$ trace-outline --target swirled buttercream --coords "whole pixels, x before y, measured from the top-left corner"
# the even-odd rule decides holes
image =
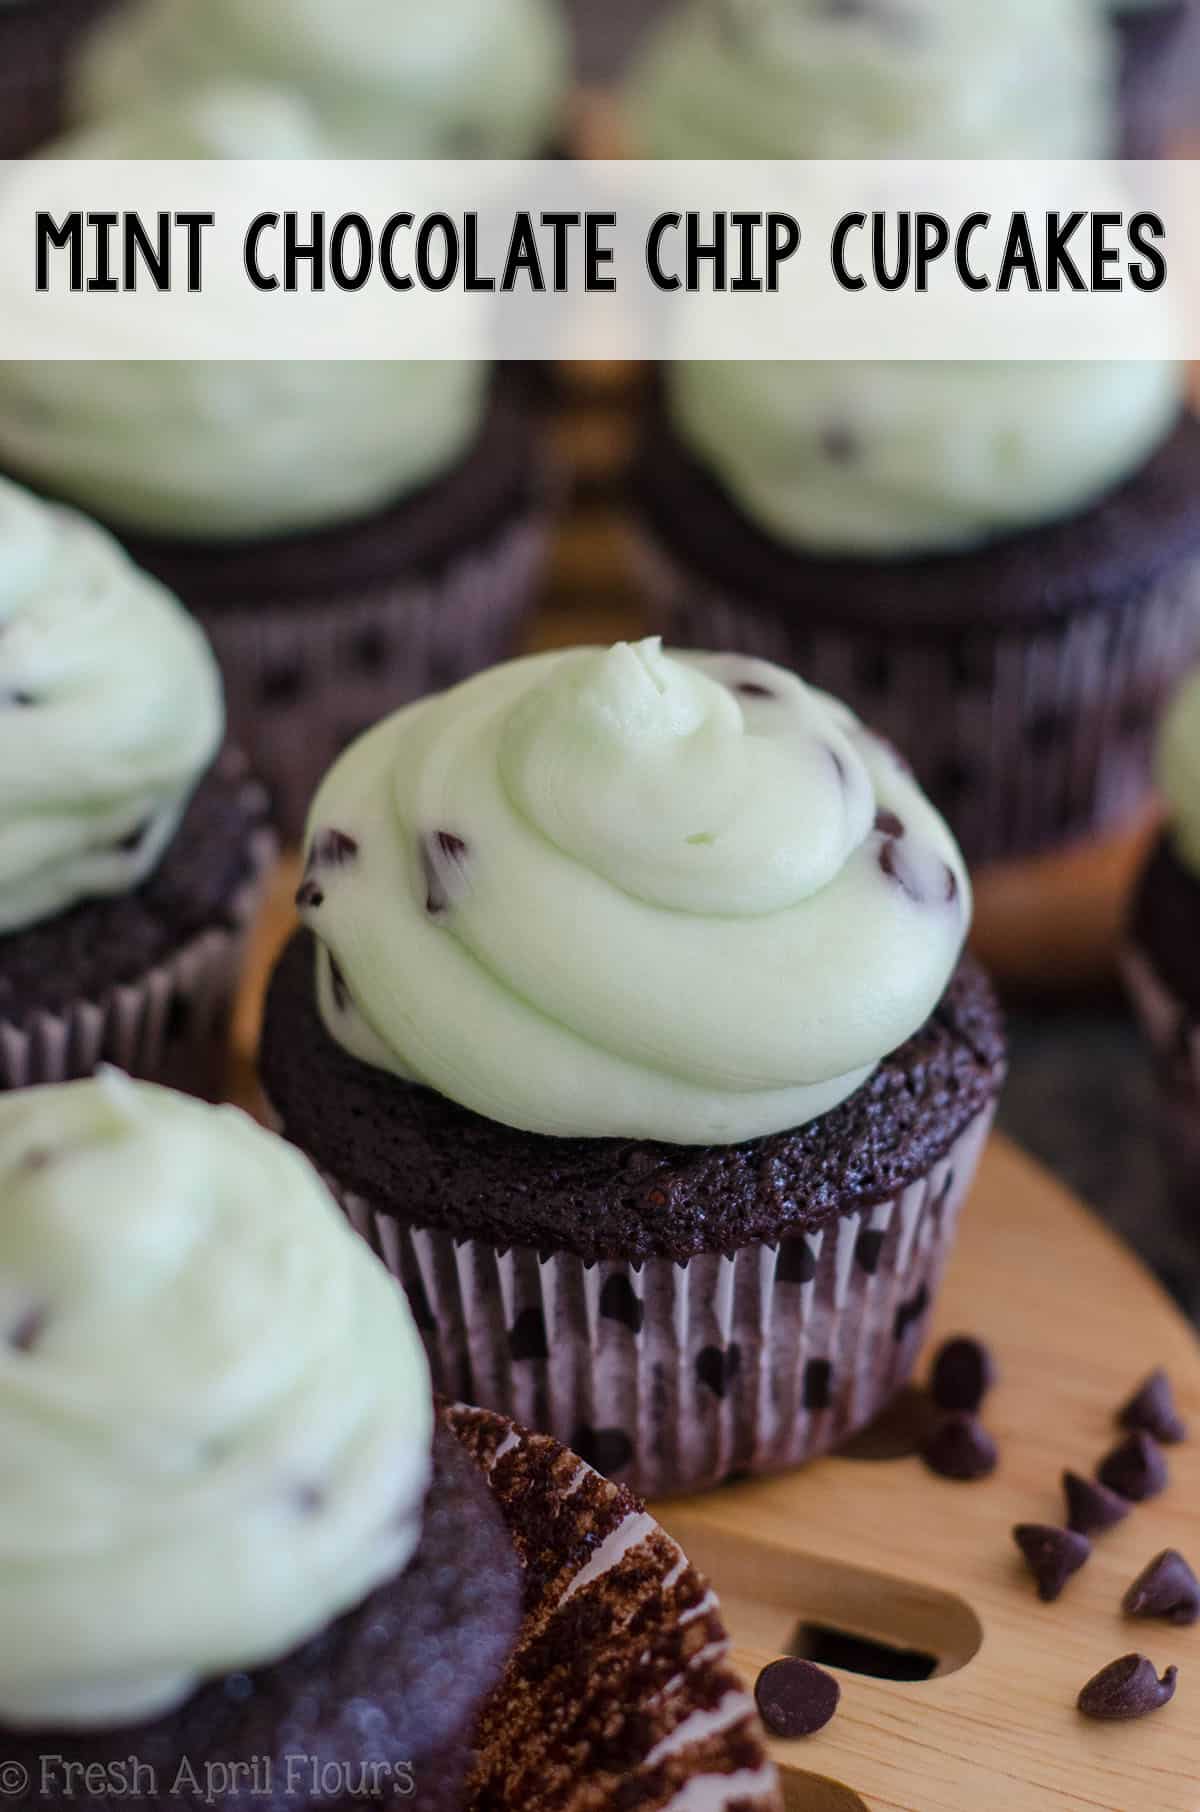
[[[225,726],[219,669],[199,627],[165,588],[136,568],[110,536],[77,513],[45,504],[13,484],[0,480],[0,934],[37,922],[83,898],[128,892],[152,871],[175,831],[190,795],[218,749]]]
[[[0,1655],[0,1721],[24,1727],[84,1728],[163,1714],[208,1677],[277,1660],[402,1569],[416,1546],[430,1466],[433,1408],[424,1354],[401,1293],[349,1228],[306,1159],[233,1108],[217,1109],[107,1071],[92,1081],[0,1097],[0,1413],[6,1484],[0,1503],[0,1617],[9,1636]]]
[[[543,655],[507,664],[386,719],[340,758],[313,803],[300,908],[317,937],[319,1005],[330,1035],[362,1060],[421,1083],[496,1121],[550,1135],[647,1137],[680,1143],[735,1142],[809,1121],[846,1097],[929,1015],[956,965],[969,916],[968,881],[951,835],[898,759],[840,705],[774,665],[741,657],[667,654],[655,642]]]
[[[1196,875],[1200,877],[1200,672],[1188,679],[1171,704],[1161,730],[1157,764],[1159,784],[1168,804],[1172,838],[1180,858]]]

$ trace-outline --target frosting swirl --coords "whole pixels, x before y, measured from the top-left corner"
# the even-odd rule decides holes
[[[120,114],[149,90],[163,96],[233,77],[279,83],[312,104],[342,156],[402,158],[520,158],[543,153],[559,128],[567,77],[567,32],[556,0],[445,0],[433,9],[423,0],[348,0],[336,7],[323,0],[143,0],[103,21],[78,59],[74,82],[77,117]]]
[[[298,902],[317,938],[319,1007],[331,1036],[364,1061],[427,1085],[493,1120],[548,1135],[648,1137],[677,1143],[731,1143],[807,1122],[846,1097],[929,1015],[957,963],[969,915],[968,879],[950,833],[895,756],[836,702],[768,663],[730,656],[668,654],[653,640],[516,660],[386,719],[344,754],[318,793],[309,823],[309,864]]]
[[[800,550],[853,556],[904,555],[969,546],[1083,509],[1133,473],[1169,434],[1183,405],[1184,387],[1179,366],[1150,360],[1124,363],[740,363],[682,362],[666,367],[663,379],[670,418],[682,442],[715,473],[742,511],[773,537]]]
[[[107,1071],[94,1080],[0,1097],[0,1414],[7,1475],[0,1511],[0,1617],[22,1636],[0,1654],[0,1720],[19,1727],[84,1728],[159,1716],[208,1677],[276,1660],[397,1573],[415,1550],[430,1464],[433,1408],[424,1354],[401,1294],[348,1226],[305,1159],[233,1108],[216,1109]]]
[[[831,4],[831,0],[693,0],[666,20],[635,73],[630,102],[635,135],[646,155],[674,159],[735,158],[1088,158],[1111,155],[1115,127],[1115,56],[1110,31],[1089,0],[920,0],[854,0],[854,4]]]
[[[1181,861],[1200,878],[1200,671],[1187,680],[1174,699],[1165,717],[1160,736],[1157,767],[1159,784],[1168,804],[1172,839]]]
[[[47,505],[0,479],[0,934],[37,922],[85,897],[127,893],[153,870],[176,829],[192,790],[217,753],[225,727],[222,693],[216,662],[199,627],[166,589],[138,569],[108,535],[76,513]]]

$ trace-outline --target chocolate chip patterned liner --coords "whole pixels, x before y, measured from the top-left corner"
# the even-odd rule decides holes
[[[598,1467],[646,1496],[705,1489],[736,1473],[767,1473],[804,1463],[837,1445],[871,1420],[909,1376],[992,1118],[991,1107],[974,1118],[930,1171],[885,1202],[843,1215],[823,1231],[745,1247],[732,1256],[701,1255],[684,1264],[657,1258],[639,1268],[517,1248],[504,1251],[440,1231],[409,1227],[327,1178],[351,1222],[404,1285],[424,1339],[437,1391],[478,1403],[553,1434]]]
[[[1138,811],[1149,795],[1155,728],[1166,701],[1200,642],[1200,565],[1190,562],[1119,604],[1099,604],[1038,625],[990,626],[917,634],[907,625],[861,627],[797,617],[725,593],[705,578],[684,568],[655,536],[640,525],[632,534],[632,561],[665,641],[682,647],[736,649],[785,665],[840,699],[902,750],[973,864],[1029,855],[1110,830]]]
[[[68,54],[81,33],[114,4],[114,0],[16,0],[15,4],[0,7],[0,159],[22,157],[55,133],[62,123],[63,80]]]
[[[99,998],[81,998],[60,1012],[39,1011],[20,1025],[0,1018],[0,1089],[7,1090],[84,1078],[107,1062],[135,1076],[215,1099],[222,1098],[229,1026],[246,946],[277,851],[277,839],[266,823],[267,800],[259,781],[246,779],[248,802],[263,821],[248,839],[249,872],[229,909],[230,924],[205,930],[181,945],[172,955],[134,981],[113,986]]]
[[[299,841],[317,784],[347,744],[389,712],[429,691],[438,691],[509,655],[530,606],[547,553],[560,490],[548,479],[543,503],[506,525],[490,543],[466,551],[438,578],[400,574],[386,586],[305,603],[222,603],[219,610],[196,609],[221,664],[231,729],[271,792],[274,818],[287,841]]]

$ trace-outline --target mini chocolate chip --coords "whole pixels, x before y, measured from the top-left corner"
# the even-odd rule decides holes
[[[824,1728],[834,1716],[839,1704],[840,1688],[838,1681],[811,1661],[791,1656],[776,1660],[762,1669],[755,1684],[755,1700],[763,1723],[769,1733],[777,1738],[796,1739],[812,1735]]]
[[[22,1168],[30,1172],[37,1172],[46,1168],[53,1160],[53,1152],[49,1147],[37,1146],[29,1149],[20,1160]]]
[[[832,1403],[833,1366],[828,1359],[815,1358],[807,1363],[804,1375],[803,1395],[804,1407],[810,1411],[821,1411],[829,1409]]]
[[[633,1444],[626,1432],[618,1427],[594,1429],[588,1425],[580,1425],[574,1432],[569,1443],[571,1450],[596,1471],[608,1477],[618,1474],[630,1464],[634,1454]]]
[[[640,1332],[644,1322],[645,1308],[627,1277],[619,1273],[614,1273],[607,1278],[602,1288],[599,1303],[599,1312],[602,1317],[620,1322],[635,1334]]]
[[[37,702],[35,696],[24,689],[14,689],[6,692],[0,692],[0,704],[5,704],[18,708],[32,708]]]
[[[772,689],[758,682],[752,681],[739,681],[734,684],[733,690],[742,695],[758,698],[771,698],[775,696]]]
[[[1174,1697],[1178,1669],[1169,1667],[1160,1680],[1152,1663],[1142,1655],[1130,1654],[1110,1663],[1093,1677],[1082,1689],[1077,1700],[1078,1709],[1088,1717],[1106,1721],[1128,1720],[1142,1717],[1166,1705]]]
[[[114,844],[114,848],[121,853],[135,853],[142,845],[152,828],[153,820],[145,820],[128,833]]]
[[[1122,1601],[1122,1607],[1127,1616],[1161,1618],[1180,1626],[1193,1625],[1200,1617],[1200,1582],[1186,1559],[1176,1550],[1167,1549],[1153,1558],[1129,1587]]]
[[[914,902],[921,903],[923,899],[912,870],[900,857],[898,838],[889,837],[881,844],[878,854],[878,865],[885,876],[896,883]]]
[[[977,1412],[996,1379],[997,1373],[994,1361],[988,1348],[978,1340],[967,1336],[960,1336],[945,1341],[935,1355],[930,1382],[930,1392],[936,1404],[945,1411]]]
[[[859,1233],[855,1248],[856,1263],[868,1275],[875,1275],[878,1269],[886,1238],[885,1230],[867,1228]]]
[[[945,899],[949,904],[957,898],[959,890],[959,884],[957,876],[947,863],[945,869]]]
[[[35,1347],[44,1331],[48,1321],[48,1311],[45,1304],[32,1304],[11,1330],[8,1336],[8,1344],[13,1350],[28,1354]]]
[[[844,787],[847,779],[847,773],[845,763],[839,751],[830,745],[826,745],[828,754],[840,784]]]
[[[1186,1440],[1187,1430],[1175,1407],[1172,1387],[1166,1372],[1160,1368],[1152,1372],[1118,1414],[1118,1420],[1123,1427],[1145,1431],[1163,1444],[1175,1444]]]
[[[893,1338],[896,1343],[902,1342],[908,1335],[911,1329],[920,1323],[926,1314],[930,1305],[930,1296],[927,1284],[923,1281],[914,1296],[901,1303],[896,1310],[893,1327]]]
[[[426,910],[431,916],[438,917],[465,894],[468,846],[464,839],[449,831],[439,830],[421,839],[421,851],[427,891]]]
[[[320,908],[324,902],[324,894],[317,882],[310,878],[302,882],[295,895],[295,905],[301,910]]]
[[[317,831],[311,844],[306,866],[306,873],[322,868],[347,866],[355,861],[359,853],[359,845],[356,839],[339,829],[327,827]]]
[[[1091,1543],[1085,1535],[1048,1525],[1020,1524],[1013,1528],[1013,1537],[1036,1581],[1039,1597],[1045,1602],[1053,1602],[1060,1596],[1069,1578],[1081,1569],[1091,1554]]]
[[[509,1335],[510,1354],[514,1361],[544,1360],[550,1357],[546,1329],[543,1313],[538,1306],[530,1306],[520,1311]]]
[[[905,827],[903,822],[896,813],[886,809],[880,809],[876,814],[873,828],[891,838],[901,838],[905,833]]]
[[[350,1004],[351,998],[349,988],[343,970],[331,952],[327,952],[330,984],[335,1006],[339,1012],[345,1012]]]
[[[1131,1502],[1140,1503],[1160,1494],[1168,1484],[1168,1470],[1165,1457],[1153,1437],[1141,1430],[1134,1432],[1107,1455],[1097,1469],[1097,1476],[1103,1484]]]
[[[836,464],[848,464],[857,459],[861,452],[861,441],[847,422],[829,422],[823,429],[820,436],[820,448],[825,457]]]
[[[943,1420],[924,1445],[921,1456],[928,1468],[938,1476],[957,1481],[976,1481],[991,1475],[998,1463],[998,1450],[992,1437],[972,1415],[954,1413]]]
[[[1063,1472],[1062,1479],[1067,1508],[1067,1526],[1076,1533],[1089,1534],[1102,1532],[1114,1526],[1125,1518],[1133,1507],[1130,1502],[1106,1486],[1068,1470]]]
[[[322,1488],[312,1483],[304,1483],[297,1487],[293,1495],[296,1508],[305,1515],[314,1515],[323,1509],[326,1503],[326,1494]]]
[[[707,1346],[701,1350],[696,1359],[696,1372],[699,1382],[709,1388],[721,1400],[739,1372],[741,1355],[739,1346],[734,1342],[726,1351],[715,1345]]]

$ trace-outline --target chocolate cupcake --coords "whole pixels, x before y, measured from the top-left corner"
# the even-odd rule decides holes
[[[51,496],[81,505],[110,527],[139,562],[164,579],[202,621],[224,673],[232,731],[267,785],[284,835],[298,838],[315,784],[345,742],[392,707],[508,654],[535,596],[558,490],[539,446],[538,422],[521,389],[473,362],[114,362],[0,364],[0,463]],[[56,142],[55,154],[73,157],[177,157],[329,155],[308,108],[277,91],[230,87],[186,98]]]
[[[1159,1106],[1172,1178],[1192,1211],[1200,1181],[1200,676],[1192,676],[1174,700],[1162,730],[1158,777],[1168,805],[1168,825],[1151,853],[1133,898],[1123,967],[1126,984],[1153,1053],[1159,1085]]]
[[[282,1127],[327,1173],[346,1211],[406,1285],[439,1388],[544,1428],[647,1493],[706,1486],[735,1471],[780,1469],[822,1452],[871,1418],[909,1373],[1004,1073],[997,1007],[981,974],[960,956],[971,904],[954,841],[894,753],[839,705],[780,669],[745,657],[669,656],[654,642],[517,661],[387,719],[344,755],[316,797],[299,904],[307,929],[287,950],[270,984],[261,1057],[262,1084]]]
[[[1165,156],[1172,127],[1183,122],[1178,62],[1181,52],[1195,60],[1195,47],[1186,41],[1194,26],[1193,0],[1124,0],[1123,4],[1107,7],[1118,39],[1122,134],[1121,155],[1131,158]]]
[[[464,1807],[478,1711],[500,1677],[520,1626],[521,1567],[483,1473],[434,1414],[427,1368],[401,1293],[346,1227],[309,1165],[235,1109],[215,1109],[107,1071],[92,1081],[0,1098],[0,1293],[7,1334],[0,1407],[15,1486],[7,1495],[0,1595],[7,1627],[24,1632],[0,1659],[0,1719],[8,1801],[22,1812],[66,1802],[97,1812],[115,1793],[137,1812],[221,1805],[231,1812],[371,1803],[447,1812]]]
[[[732,646],[798,667],[902,747],[972,862],[1029,855],[1109,830],[1135,812],[1148,795],[1153,727],[1171,683],[1200,640],[1200,425],[1183,409],[1181,378],[1172,366],[1170,365],[680,364],[665,368],[635,474],[636,559],[662,631],[680,645]]]
[[[91,26],[113,8],[116,0],[0,0],[0,160],[22,157],[58,132],[63,122],[64,98],[70,60]]]
[[[0,1089],[85,1076],[102,1060],[203,1093],[220,1087],[226,1034],[245,938],[274,848],[263,791],[239,754],[221,748],[225,719],[218,671],[204,636],[174,598],[132,563],[104,532],[74,512],[48,505],[0,480]]]

